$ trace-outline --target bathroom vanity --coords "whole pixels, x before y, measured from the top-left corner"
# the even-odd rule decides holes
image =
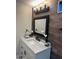
[[[20,59],[50,59],[50,57],[51,45],[48,41],[48,26],[49,20],[49,16],[44,16],[42,17],[34,18],[32,24],[32,33],[28,35],[27,36],[28,31],[27,33],[28,30],[27,29],[25,33],[26,35],[22,37],[21,36],[20,43]]]
[[[32,37],[25,39],[23,36],[20,40],[20,54],[22,55],[20,55],[22,59],[50,59],[50,52],[51,46],[49,42],[49,46],[45,46],[46,43],[42,41],[40,41],[40,42],[35,39],[35,38]]]

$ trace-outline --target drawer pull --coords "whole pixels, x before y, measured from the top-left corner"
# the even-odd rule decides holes
[[[26,57],[26,51],[24,49],[24,54]]]

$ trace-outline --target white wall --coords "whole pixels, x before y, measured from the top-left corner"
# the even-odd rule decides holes
[[[25,31],[26,27],[27,28],[30,30],[31,30],[32,18],[32,7],[26,4],[20,3],[16,3],[16,52],[18,55],[19,48],[18,50],[19,46],[19,41],[20,37],[24,35]],[[29,25],[28,26],[28,27],[25,26]]]

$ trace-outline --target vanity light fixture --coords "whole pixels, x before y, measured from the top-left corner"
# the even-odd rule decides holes
[[[33,5],[33,12],[36,14],[47,12],[49,11],[48,0],[33,0],[32,7]]]
[[[33,9],[33,12],[36,14],[44,13],[49,11],[49,6],[45,5],[44,6],[39,8],[40,9],[35,8],[37,9]]]
[[[34,7],[45,1],[46,0],[33,0],[32,3],[33,8]]]

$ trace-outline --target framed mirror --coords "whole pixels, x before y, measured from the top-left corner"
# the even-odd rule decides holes
[[[45,36],[43,35],[47,35],[48,38],[48,34],[49,22],[49,15],[45,15],[47,16],[37,17],[33,19],[33,25],[32,23],[33,27],[32,25],[33,29],[32,27],[34,33],[40,35]]]
[[[45,18],[43,19],[36,19],[35,22],[35,31],[36,33],[45,34],[46,23],[46,19]]]

